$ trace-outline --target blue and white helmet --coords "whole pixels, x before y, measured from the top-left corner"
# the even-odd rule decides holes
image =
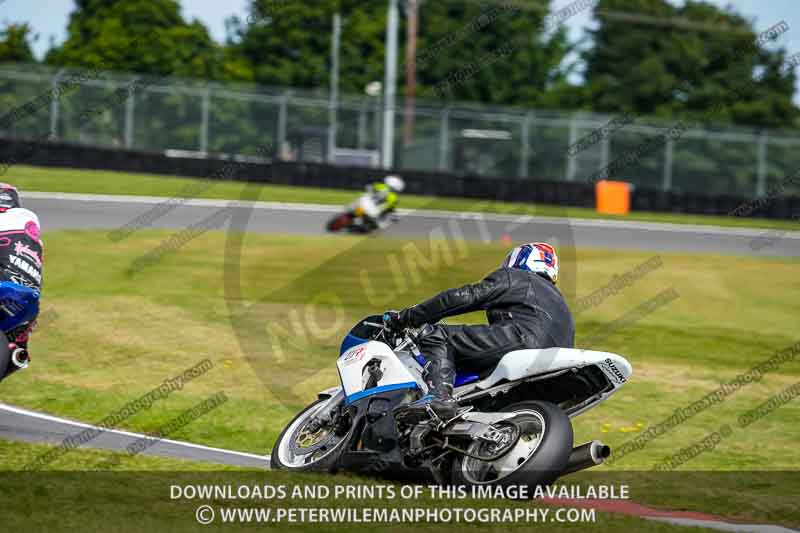
[[[551,282],[555,284],[558,278],[558,259],[554,248],[550,244],[540,242],[523,244],[515,248],[508,253],[502,265],[509,268],[516,268],[536,273],[548,278]]]

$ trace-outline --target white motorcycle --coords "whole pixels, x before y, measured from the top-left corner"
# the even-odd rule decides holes
[[[629,380],[633,369],[624,357],[611,353],[567,348],[525,349],[508,352],[494,368],[482,374],[457,373],[454,395],[459,404],[458,414],[451,420],[440,420],[431,409],[427,420],[408,425],[397,421],[394,412],[425,394],[428,388],[422,377],[424,361],[414,340],[425,331],[407,330],[396,334],[386,329],[378,315],[359,322],[343,340],[337,364],[341,385],[318,393],[318,400],[299,413],[282,432],[274,446],[271,459],[273,469],[335,471],[339,469],[397,478],[432,479],[440,484],[528,486],[532,494],[536,486],[549,483],[566,474],[601,464],[610,455],[610,448],[597,440],[575,447],[570,419],[600,404]]]

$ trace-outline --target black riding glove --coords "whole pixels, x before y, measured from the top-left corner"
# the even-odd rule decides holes
[[[388,310],[383,315],[383,320],[384,324],[390,331],[394,332],[398,332],[403,330],[407,326],[404,321],[400,312],[392,310]]]

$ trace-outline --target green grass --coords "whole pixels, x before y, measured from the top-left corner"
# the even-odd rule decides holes
[[[536,502],[514,502],[505,500],[435,499],[425,492],[418,498],[404,499],[398,498],[300,498],[292,492],[297,488],[324,487],[333,495],[337,486],[374,484],[374,480],[350,476],[325,476],[269,471],[246,471],[242,469],[212,470],[198,463],[187,469],[189,463],[159,458],[123,456],[121,466],[114,472],[82,472],[82,460],[106,461],[122,454],[92,450],[77,450],[70,457],[72,469],[26,474],[0,471],[0,497],[4,501],[3,525],[4,531],[24,531],[153,532],[192,532],[201,527],[195,522],[195,511],[202,504],[212,505],[217,511],[217,519],[212,526],[201,526],[210,530],[262,530],[266,527],[280,531],[289,527],[296,531],[332,532],[373,531],[401,532],[421,530],[435,532],[451,531],[455,527],[467,527],[475,531],[501,532],[511,529],[518,531],[568,531],[578,527],[598,532],[627,531],[671,532],[688,530],[682,527],[615,514],[597,512],[579,523],[550,522],[555,518],[556,508]],[[420,508],[424,509],[491,508],[547,511],[548,522],[476,524],[430,523],[420,522],[412,524],[294,523],[288,526],[286,520],[279,524],[221,524],[219,518],[219,508],[267,508],[273,513],[289,508]],[[190,485],[242,486],[255,487],[284,487],[286,498],[237,500],[214,498],[185,499],[173,492],[172,486],[186,487]],[[0,440],[0,456],[5,464],[22,465],[26,459],[47,451],[45,446],[15,443]],[[402,488],[399,484],[382,481],[382,485],[391,485],[398,496]]]
[[[2,384],[2,402],[94,423],[207,357],[215,367],[177,391],[127,419],[120,425],[133,431],[152,432],[216,392],[224,391],[229,401],[168,437],[264,455],[288,420],[320,390],[338,384],[334,363],[341,336],[359,317],[412,304],[444,288],[470,282],[496,267],[507,246],[497,242],[485,244],[429,242],[379,238],[246,235],[239,260],[235,236],[214,232],[201,235],[176,252],[165,254],[158,263],[132,275],[129,270],[132,261],[160,245],[171,233],[145,230],[114,244],[98,231],[65,231],[46,234],[47,261],[42,314],[51,316],[32,339],[33,365]],[[624,354],[634,366],[633,378],[614,398],[574,420],[576,443],[599,437],[614,448],[707,394],[719,385],[771,356],[773,351],[797,342],[797,302],[800,297],[797,260],[740,258],[705,255],[662,254],[663,266],[577,316],[578,346]],[[798,402],[790,402],[744,430],[736,428],[737,417],[800,379],[800,366],[796,359],[692,418],[639,451],[600,469],[606,473],[648,469],[726,423],[734,428],[734,435],[681,467],[679,471],[798,470],[800,460],[795,448],[800,435]],[[647,490],[634,495],[637,500],[751,519],[800,518],[792,514],[794,495],[768,492],[746,502],[732,497],[686,499],[687,488],[675,484],[669,491]],[[561,250],[564,287],[570,299],[591,293],[651,257],[648,253],[581,250],[576,254]],[[582,344],[639,304],[672,286],[680,297],[640,320],[619,328],[592,346]],[[48,467],[69,470],[74,458],[90,452],[73,451]],[[81,469],[93,469],[98,457],[80,459]],[[483,319],[475,313],[464,318],[469,323]]]
[[[126,452],[117,452],[108,450],[85,448],[78,448],[64,454],[60,460],[52,464],[48,469],[49,473],[71,472],[112,471],[121,473],[140,472],[216,472],[220,471],[245,472],[243,468],[141,454],[133,455]],[[16,442],[0,439],[0,476],[14,471],[18,471],[52,449],[50,445]]]
[[[6,178],[23,190],[56,192],[161,196],[186,196],[185,187],[198,192],[190,193],[193,197],[219,199],[239,199],[242,195],[243,184],[234,182],[214,182],[207,187],[199,186],[206,180],[178,177],[101,171],[17,166],[10,170]],[[622,220],[743,227],[769,228],[791,231],[800,229],[796,222],[785,220],[774,220],[728,216],[713,216],[635,211],[624,217],[598,214],[594,209],[551,205],[505,202],[494,202],[455,198],[402,195],[401,206],[405,208],[515,214],[525,214],[541,216]],[[356,195],[356,191],[273,185],[259,186],[258,199],[265,201],[343,205],[353,200]]]

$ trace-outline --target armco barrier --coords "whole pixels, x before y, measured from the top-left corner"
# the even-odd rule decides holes
[[[0,139],[0,180],[13,181],[14,165],[21,164],[40,166],[109,170],[192,177],[208,177],[230,162],[224,157],[170,156],[160,153],[101,148],[69,143]],[[406,171],[401,173],[407,183],[407,192],[413,194],[576,206],[592,208],[595,203],[594,186],[588,183],[547,181],[500,177],[463,176],[449,173],[422,171]],[[243,161],[238,172],[232,179],[263,183],[360,190],[368,183],[382,179],[386,171],[362,167],[344,167],[325,164],[263,161]],[[691,193],[669,192],[635,187],[631,196],[631,210],[694,214],[727,215],[739,206],[754,199],[722,195],[716,196]],[[771,199],[750,215],[755,217],[789,219],[800,212],[800,198],[779,196]]]

